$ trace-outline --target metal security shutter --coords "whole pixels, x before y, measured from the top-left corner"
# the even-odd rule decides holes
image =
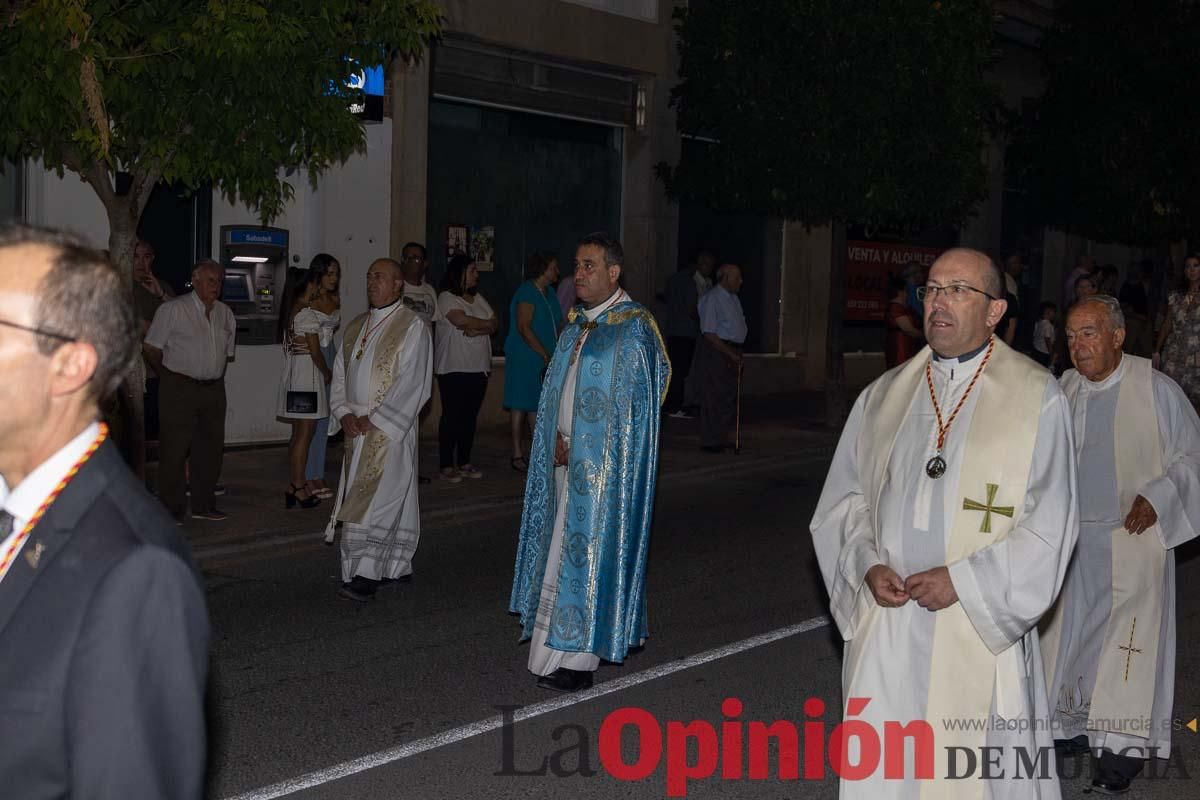
[[[624,126],[634,126],[637,77],[633,74],[623,74],[606,67],[596,67],[553,60],[546,57],[495,46],[462,37],[448,36],[433,51],[433,93],[436,98],[462,100]]]

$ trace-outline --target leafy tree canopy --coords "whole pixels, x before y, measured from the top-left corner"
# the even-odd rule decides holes
[[[164,180],[194,187],[211,181],[231,200],[240,199],[269,219],[279,213],[291,191],[278,172],[306,171],[310,179],[362,146],[365,132],[347,108],[355,94],[345,84],[361,65],[387,64],[392,56],[417,57],[426,41],[440,32],[440,11],[431,0],[15,0],[0,11],[0,159],[41,158],[50,170],[79,172],[103,200],[122,250],[132,247],[132,232],[156,181]],[[129,196],[116,196],[112,176],[117,171],[131,173]]]
[[[1044,223],[1103,241],[1141,243],[1195,236],[1200,229],[1200,199],[1194,187],[1200,168],[1200,52],[1194,39],[1200,27],[1200,5],[1188,0],[1149,0],[1136,4],[1114,0],[1073,0],[1060,6],[1057,26],[1042,41],[1047,86],[1042,97],[1033,102],[1016,131],[1009,159],[1016,181],[1028,192],[1034,211]]]
[[[658,165],[669,193],[732,209],[756,210],[813,224],[846,221],[905,227],[958,223],[985,195],[984,146],[998,98],[985,79],[993,38],[993,15],[988,0],[878,0],[868,3],[829,0],[762,0],[752,3],[706,0],[677,13],[682,79],[673,96],[681,131],[710,139],[715,143],[674,167]]]

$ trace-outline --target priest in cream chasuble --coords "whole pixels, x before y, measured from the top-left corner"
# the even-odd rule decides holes
[[[534,432],[510,606],[522,621],[522,640],[531,639],[528,666],[542,688],[572,692],[589,687],[601,659],[619,663],[648,636],[645,583],[657,468],[660,409],[671,375],[663,341],[651,313],[630,299],[618,284],[623,256],[619,243],[601,234],[583,239],[575,257],[576,292],[582,304],[572,310],[547,369]]]
[[[404,282],[397,261],[379,258],[368,270],[369,311],[353,320],[346,328],[343,347],[335,360],[330,393],[330,412],[339,420],[346,439],[342,473],[334,509],[325,533],[328,543],[333,541],[336,523],[342,523],[341,554],[342,596],[357,601],[369,600],[382,581],[400,579],[410,575],[420,533],[417,461],[418,412],[431,395],[431,342],[427,324],[400,302]]]
[[[1066,325],[1068,347],[1074,366],[1060,381],[1073,411],[1075,443],[1078,450],[1081,528],[1078,545],[1058,603],[1043,625],[1043,645],[1057,740],[1068,751],[1089,746],[1102,752],[1093,772],[1097,790],[1123,791],[1149,757],[1167,758],[1170,754],[1175,655],[1175,547],[1195,537],[1200,527],[1200,419],[1180,387],[1143,358],[1122,353],[1125,325],[1118,301],[1097,295],[1072,307]]]
[[[835,622],[846,643],[842,671],[844,718],[869,722],[884,743],[885,724],[926,720],[933,731],[932,758],[923,764],[910,742],[904,756],[904,777],[887,777],[882,765],[862,780],[842,779],[842,798],[1059,798],[1054,769],[1013,780],[1022,756],[1035,760],[1051,750],[1046,695],[1036,625],[1059,591],[1077,533],[1075,463],[1067,403],[1051,374],[992,335],[1005,309],[1003,276],[986,254],[955,248],[936,260],[920,293],[925,305],[924,327],[930,348],[873,382],[858,398],[847,422],[810,527]],[[983,747],[997,748],[1005,779],[985,780]],[[859,743],[851,738],[845,757],[849,764],[860,763]],[[972,751],[974,768],[962,753]]]

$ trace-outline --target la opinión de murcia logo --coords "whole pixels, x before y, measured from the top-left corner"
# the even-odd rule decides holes
[[[827,704],[819,698],[808,698],[803,705],[804,720],[799,724],[787,719],[769,722],[742,719],[745,704],[731,696],[720,705],[724,720],[717,726],[706,720],[662,722],[645,708],[623,707],[608,713],[600,727],[595,751],[587,727],[575,724],[561,725],[551,733],[557,748],[536,766],[516,764],[514,713],[519,706],[497,706],[502,715],[502,766],[495,776],[538,777],[595,777],[593,754],[608,777],[627,782],[643,781],[663,769],[668,797],[687,797],[689,782],[717,777],[722,780],[825,780],[828,776],[856,782],[877,775],[881,768],[884,780],[931,780],[937,775],[949,780],[1042,780],[1079,777],[1085,766],[1079,758],[1056,764],[1053,747],[945,747],[939,772],[934,727],[926,720],[884,721],[882,731],[860,717],[871,702],[871,698],[849,698],[843,721],[829,729],[824,719]],[[944,720],[946,729],[991,730],[1027,730],[1038,727],[1027,720],[992,719]],[[1152,766],[1142,777],[1189,779],[1179,748],[1173,748],[1165,768],[1157,772]],[[911,741],[910,757],[906,759],[906,745]]]

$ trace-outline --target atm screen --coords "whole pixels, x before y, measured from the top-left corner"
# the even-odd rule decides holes
[[[222,301],[227,303],[248,302],[252,300],[250,277],[244,273],[225,273],[221,297]]]

